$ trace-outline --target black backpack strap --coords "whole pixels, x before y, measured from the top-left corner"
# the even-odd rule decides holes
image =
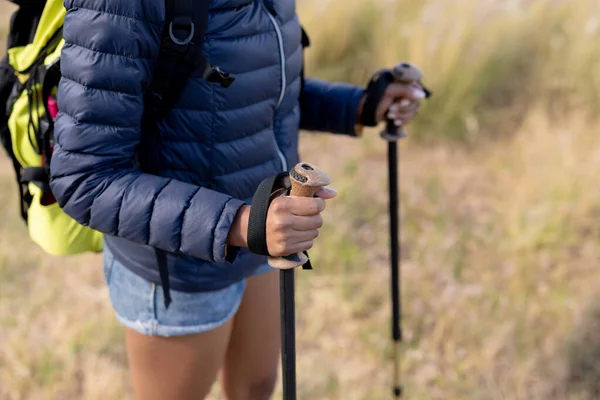
[[[155,247],[155,253],[158,265],[161,284],[163,290],[164,302],[165,308],[169,309],[168,308],[172,300],[170,294],[170,284],[167,257],[165,252]]]
[[[172,108],[177,101],[190,76],[194,73],[201,75],[206,81],[219,83],[222,87],[229,87],[235,78],[232,74],[224,72],[216,66],[212,65],[202,51],[204,36],[207,28],[210,0],[197,1],[191,0],[166,0],[166,17],[158,60],[146,104],[146,109],[154,118],[159,119],[165,116]]]
[[[21,217],[25,223],[28,223],[28,209],[31,204],[33,197],[29,190],[27,185],[22,183],[21,166],[18,161],[13,154],[11,157],[16,178],[19,189],[19,200]]]
[[[217,83],[226,88],[230,86],[235,79],[234,75],[224,72],[216,66],[212,65],[202,51],[203,42],[208,23],[210,0],[165,0],[166,17],[165,24],[162,34],[158,60],[147,96],[145,98],[145,111],[142,128],[143,132],[137,160],[141,169],[149,173],[157,175],[160,169],[157,163],[160,159],[159,150],[159,134],[157,126],[158,122],[169,113],[178,100],[191,74],[197,74],[203,77],[206,81]],[[167,309],[171,301],[168,268],[166,253],[162,250],[155,248],[156,257],[164,296],[164,304]]]
[[[43,192],[51,192],[49,181],[49,176],[47,168],[42,166],[43,167],[29,167],[23,168],[22,172],[19,178],[21,184],[25,185],[29,183],[32,183],[38,187]]]
[[[232,74],[225,73],[217,67],[212,65],[202,51],[202,47],[208,23],[210,0],[165,0],[166,17],[161,39],[161,44],[157,61],[150,86],[144,100],[144,115],[142,125],[143,132],[136,160],[142,170],[156,175],[160,169],[156,162],[161,158],[158,152],[159,133],[157,127],[158,122],[170,112],[179,99],[189,77],[193,74],[200,74],[206,81],[219,83],[222,87],[229,87],[235,78]]]
[[[23,46],[33,41],[35,34],[41,15],[46,4],[46,0],[40,0],[20,1],[10,0],[19,7],[11,16],[9,26],[9,31],[6,38],[7,42],[6,48],[11,48],[17,46]]]
[[[41,146],[44,157],[45,165],[48,172],[48,177],[50,174],[50,163],[54,145],[54,122],[51,115],[48,103],[48,100],[51,95],[54,88],[58,87],[61,77],[60,62],[60,58],[57,58],[52,64],[44,67],[45,73],[42,80],[41,97],[45,112],[44,113],[44,124],[45,126],[41,136],[42,140]]]
[[[8,156],[11,158],[16,180],[18,187],[20,214],[24,222],[27,223],[27,212],[32,200],[32,196],[28,189],[27,184],[23,183],[22,174],[22,168],[15,155],[12,149],[12,142],[8,126],[3,126],[0,129],[0,138]]]

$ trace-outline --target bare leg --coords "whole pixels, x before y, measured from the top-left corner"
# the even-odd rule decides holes
[[[268,273],[249,278],[244,296],[239,310],[234,319],[232,332],[221,377],[221,381],[227,400],[266,400],[270,398],[276,384],[280,350],[279,283],[279,276],[276,270]]]
[[[210,391],[226,353],[233,320],[229,320],[226,324],[212,331],[187,336],[175,337],[164,337],[146,336],[126,328],[126,339],[129,367],[137,400],[196,400],[203,399]]]

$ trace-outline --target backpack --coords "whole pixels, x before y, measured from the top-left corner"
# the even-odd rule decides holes
[[[0,61],[0,104],[5,105],[5,113],[0,113],[0,140],[12,163],[18,187],[20,214],[27,227],[30,239],[50,255],[68,255],[86,252],[101,252],[103,247],[103,234],[79,223],[62,211],[52,193],[49,184],[50,161],[53,149],[53,136],[54,119],[58,112],[56,94],[61,75],[60,68],[60,57],[63,44],[62,29],[66,11],[62,0],[8,0],[20,7],[11,15],[6,54]],[[151,173],[157,169],[151,162],[155,159],[148,151],[153,136],[157,135],[156,122],[166,115],[177,100],[192,72],[199,70],[205,80],[228,87],[236,78],[212,65],[201,51],[203,36],[207,26],[209,1],[179,0],[165,0],[166,20],[161,42],[160,53],[149,92],[145,101],[144,134],[150,137],[142,137],[139,150],[139,166]]]

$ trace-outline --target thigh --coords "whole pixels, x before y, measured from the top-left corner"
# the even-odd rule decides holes
[[[107,253],[105,257],[105,275],[112,305],[119,320],[126,328],[126,342],[129,367],[137,399],[150,400],[173,400],[202,399],[209,391],[224,360],[235,314],[241,302],[245,285],[244,280],[223,289],[209,292],[189,293],[171,290],[172,302],[167,310],[164,306],[162,287],[154,284],[131,272]]]
[[[204,398],[209,392],[224,358],[232,324],[231,320],[211,331],[183,336],[170,337],[148,336],[127,328],[126,333],[126,341],[129,367],[136,398],[142,400],[199,400]]]
[[[242,302],[233,322],[232,332],[221,377],[224,391],[229,400],[268,399],[276,383],[279,361],[280,348],[279,281],[278,271],[271,270],[265,273],[248,278]]]

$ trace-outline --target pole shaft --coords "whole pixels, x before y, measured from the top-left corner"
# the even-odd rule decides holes
[[[280,270],[280,290],[281,336],[282,352],[281,356],[283,381],[283,400],[296,400],[296,362],[295,339],[295,269]]]
[[[399,236],[398,197],[398,167],[397,144],[395,141],[389,141],[388,145],[389,195],[390,237],[391,286],[392,306],[392,335],[394,350],[394,393],[396,397],[400,397],[402,389],[400,383],[399,351],[398,350],[399,343],[402,339],[402,334],[400,322],[401,314],[400,285],[400,274],[399,267],[400,249]]]
[[[391,244],[390,248],[391,276],[392,308],[392,337],[396,342],[402,339],[400,324],[400,297],[399,274],[399,260],[400,254],[399,235],[398,200],[398,175],[397,152],[397,142],[391,142],[388,144],[389,156],[389,185],[390,199],[389,203],[390,223],[390,236]]]

